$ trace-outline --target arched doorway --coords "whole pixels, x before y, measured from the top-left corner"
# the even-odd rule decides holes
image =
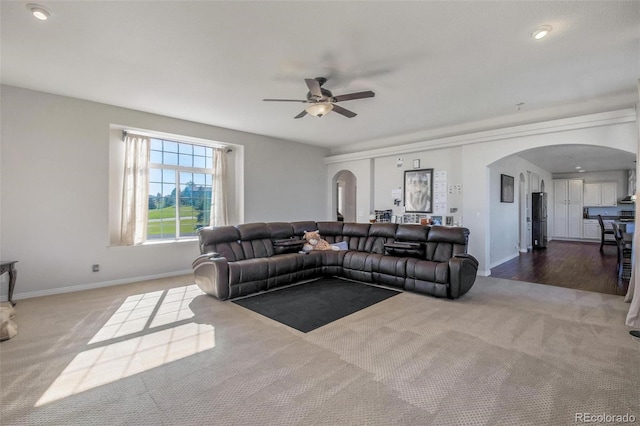
[[[357,179],[351,171],[347,170],[342,170],[335,175],[333,179],[333,201],[334,205],[333,212],[333,218],[336,220],[343,220],[346,222],[356,222],[356,205],[357,183]]]

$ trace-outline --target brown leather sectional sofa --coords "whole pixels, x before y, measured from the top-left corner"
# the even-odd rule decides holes
[[[357,223],[304,221],[298,222],[251,223],[236,226],[206,227],[199,230],[200,255],[193,263],[195,281],[204,292],[223,300],[234,298],[322,276],[335,276],[417,292],[439,297],[455,299],[466,293],[476,280],[478,261],[467,252],[469,232],[467,228],[384,223],[365,224]],[[319,230],[322,237],[330,243],[346,242],[349,250],[331,251],[313,251],[306,254],[300,253],[304,231]]]

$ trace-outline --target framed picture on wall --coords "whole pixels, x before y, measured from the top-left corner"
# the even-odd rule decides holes
[[[404,173],[404,194],[405,212],[414,213],[432,213],[433,209],[433,169],[420,169],[418,170],[406,170]]]
[[[509,175],[501,174],[501,197],[500,201],[504,203],[514,203],[514,177]]]

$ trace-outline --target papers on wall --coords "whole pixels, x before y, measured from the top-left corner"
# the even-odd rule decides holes
[[[434,205],[433,214],[447,214],[447,171],[434,171],[434,196],[433,201]]]

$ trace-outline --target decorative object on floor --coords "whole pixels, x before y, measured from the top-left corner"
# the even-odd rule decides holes
[[[500,201],[504,203],[514,203],[514,177],[509,175],[501,174],[501,197]]]
[[[433,169],[421,169],[419,170],[408,170],[404,172],[404,192],[405,212],[410,213],[415,212],[428,213],[432,213],[433,209]]]
[[[232,301],[237,304],[302,332],[306,333],[380,302],[401,292],[393,290],[335,278],[323,278],[314,282],[297,285]]]
[[[0,306],[0,341],[8,340],[14,337],[17,333],[17,324],[12,320],[15,316],[15,309],[11,303],[2,303]]]

